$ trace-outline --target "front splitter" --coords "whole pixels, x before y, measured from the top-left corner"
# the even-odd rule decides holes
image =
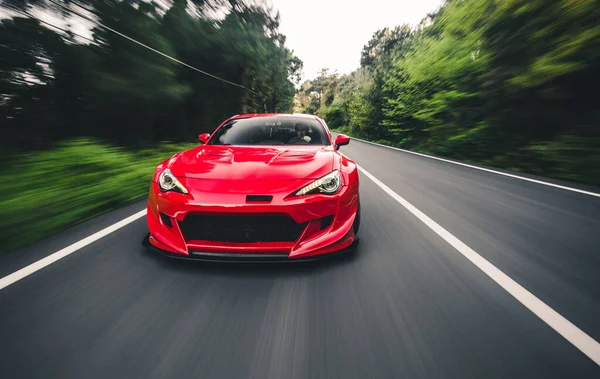
[[[147,249],[159,252],[163,255],[172,258],[187,260],[211,262],[232,263],[296,263],[323,260],[346,254],[351,254],[355,252],[358,246],[359,242],[358,238],[349,246],[341,250],[329,253],[307,257],[295,258],[289,258],[288,254],[256,253],[221,253],[193,251],[187,256],[185,256],[167,251],[154,246],[150,241],[150,232],[142,239],[142,245]]]

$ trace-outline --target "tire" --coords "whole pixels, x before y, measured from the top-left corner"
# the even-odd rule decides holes
[[[360,227],[360,222],[361,210],[360,201],[359,199],[358,205],[356,217],[353,224],[353,229],[355,236],[358,232]]]

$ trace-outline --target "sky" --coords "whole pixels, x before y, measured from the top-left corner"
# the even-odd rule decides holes
[[[365,1],[351,0],[269,0],[281,14],[280,32],[287,36],[286,44],[304,63],[304,80],[315,78],[322,67],[333,71],[337,70],[340,74],[349,73],[359,67],[362,48],[371,38],[374,32],[385,27],[393,27],[406,23],[414,25],[419,23],[426,14],[440,6],[443,0],[369,0]]]

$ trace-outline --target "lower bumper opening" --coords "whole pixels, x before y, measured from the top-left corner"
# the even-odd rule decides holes
[[[254,262],[280,262],[291,261],[287,254],[271,254],[267,253],[263,254],[257,253],[219,253],[207,252],[193,251],[189,253],[192,259],[196,259],[210,261],[237,262],[243,261]]]
[[[221,214],[199,213],[188,213],[183,220],[178,222],[185,241],[198,240],[231,243],[268,242],[293,242],[298,239],[306,227],[306,223],[296,223],[290,216],[283,214]]]

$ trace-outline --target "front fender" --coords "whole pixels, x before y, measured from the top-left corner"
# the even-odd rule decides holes
[[[356,163],[352,160],[345,156],[339,153],[340,158],[339,161],[339,169],[342,174],[343,179],[345,185],[358,185],[359,181],[358,171],[358,167]]]

